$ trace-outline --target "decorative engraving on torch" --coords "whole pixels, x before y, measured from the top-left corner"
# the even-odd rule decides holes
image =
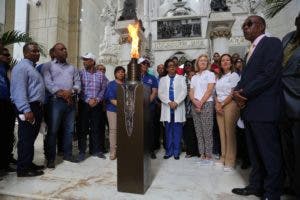
[[[125,84],[124,89],[125,89],[124,96],[124,105],[125,123],[127,135],[130,137],[132,135],[134,123],[135,105],[135,95],[138,84]]]

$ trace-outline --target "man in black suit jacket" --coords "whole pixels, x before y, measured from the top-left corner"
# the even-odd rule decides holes
[[[282,74],[282,78],[284,98],[285,102],[284,111],[285,111],[282,119],[280,128],[285,165],[285,170],[288,180],[287,193],[295,193],[300,200],[300,190],[299,192],[300,184],[300,72],[300,12],[295,21],[296,30],[289,33],[284,37],[282,41],[284,49],[283,69]]]
[[[241,78],[233,93],[233,97],[242,109],[242,117],[245,123],[247,142],[250,160],[251,160],[252,168],[249,179],[249,185],[244,188],[236,188],[231,191],[239,195],[252,195],[261,196],[265,199],[279,200],[281,195],[282,175],[282,161],[281,150],[278,127],[278,123],[280,115],[281,95],[281,76],[283,48],[280,40],[276,38],[264,36],[266,25],[265,21],[262,17],[254,15],[247,18],[242,27],[245,38],[251,42],[251,47],[247,57],[247,63],[242,73]]]

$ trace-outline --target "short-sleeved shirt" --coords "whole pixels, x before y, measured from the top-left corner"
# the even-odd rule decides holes
[[[108,84],[105,94],[106,106],[106,110],[112,112],[117,112],[117,110],[116,106],[112,104],[110,100],[116,100],[117,98],[117,89],[118,83],[114,80],[115,81],[110,81]]]
[[[214,83],[216,82],[216,78],[214,73],[209,71],[210,70],[206,70],[201,73],[202,74],[198,73],[192,77],[191,82],[191,87],[194,91],[194,98],[201,100],[207,90],[208,84],[210,83]],[[213,100],[212,96],[210,96],[207,101],[213,101]]]
[[[240,79],[239,75],[237,73],[233,72],[229,72],[221,77],[221,78],[217,80],[216,85],[216,92],[218,101],[222,102],[223,101],[231,94],[232,90],[236,86]]]
[[[151,89],[151,93],[153,88],[159,89],[158,88],[158,82],[156,77],[152,75],[151,75],[148,73],[145,74],[145,75],[141,77],[141,80],[143,84],[150,87]],[[150,104],[150,109],[154,109],[155,107],[155,100],[153,100]]]
[[[141,77],[141,79],[143,83],[144,84],[148,86],[152,89],[152,88],[156,88],[157,90],[158,86],[158,82],[155,76],[151,75],[148,73],[145,74],[145,75]]]

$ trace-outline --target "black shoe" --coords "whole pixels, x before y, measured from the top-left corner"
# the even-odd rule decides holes
[[[165,155],[163,158],[166,159],[168,159],[172,156]]]
[[[10,163],[16,165],[17,164],[17,160],[12,157],[11,157],[9,161]]]
[[[8,173],[16,172],[16,169],[9,166],[5,168],[4,171]]]
[[[48,161],[47,164],[47,168],[54,169],[55,167],[55,162],[53,161]]]
[[[63,151],[59,151],[57,152],[57,156],[58,156],[62,157],[63,155]]]
[[[78,163],[78,160],[73,158],[74,157],[64,157],[63,159],[64,161],[68,161],[74,163]]]
[[[181,158],[178,156],[174,156],[175,161],[176,160],[179,160]]]
[[[91,155],[99,158],[106,159],[106,156],[101,152],[97,153]]]
[[[248,162],[246,162],[244,161],[241,166],[241,169],[248,169],[250,167],[250,163]]]
[[[254,195],[258,197],[262,197],[263,195],[263,191],[259,190],[257,190],[247,187],[243,188],[236,188],[232,189],[232,193],[239,195],[245,196]]]
[[[156,159],[157,158],[154,152],[153,151],[150,155],[151,159]]]
[[[33,163],[32,163],[30,167],[30,169],[35,170],[43,170],[44,169],[44,165],[37,165]]]
[[[24,171],[21,171],[17,172],[17,176],[20,177],[31,177],[43,175],[44,173],[43,171],[35,170],[28,170]]]

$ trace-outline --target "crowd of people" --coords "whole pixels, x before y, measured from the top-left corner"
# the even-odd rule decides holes
[[[299,135],[300,105],[299,89],[300,31],[300,14],[295,21],[297,30],[288,34],[281,42],[278,38],[265,36],[266,23],[262,17],[254,15],[247,18],[242,26],[245,38],[251,42],[251,47],[243,59],[241,55],[215,52],[211,58],[205,54],[201,54],[194,61],[185,61],[183,70],[179,68],[178,57],[172,57],[157,66],[157,78],[149,73],[150,61],[144,57],[138,59],[141,82],[151,89],[150,97],[149,135],[150,153],[151,159],[156,159],[156,153],[162,143],[165,150],[164,159],[179,159],[183,149],[186,153],[185,158],[197,156],[199,165],[221,167],[225,173],[234,171],[237,165],[237,159],[241,160],[241,168],[246,169],[251,165],[249,185],[244,188],[235,188],[231,191],[238,195],[255,195],[266,199],[279,200],[284,186],[289,193],[299,196]],[[67,61],[67,50],[64,44],[58,42],[49,51],[51,61],[36,66],[40,56],[37,44],[33,42],[23,45],[24,58],[12,70],[10,80],[7,75],[10,56],[8,50],[0,47],[1,71],[1,122],[4,132],[1,147],[1,169],[8,173],[14,171],[10,164],[17,164],[17,176],[21,177],[42,175],[44,166],[33,164],[34,150],[34,143],[39,131],[42,120],[46,122],[48,128],[44,143],[46,168],[55,168],[56,155],[62,155],[64,160],[72,162],[81,162],[87,157],[87,150],[90,155],[105,159],[105,128],[107,119],[109,130],[109,158],[114,161],[117,157],[117,87],[126,83],[126,70],[121,66],[116,66],[114,72],[115,80],[109,81],[105,75],[105,66],[96,64],[96,58],[91,52],[81,56],[84,68],[79,70]],[[15,116],[18,121],[17,163],[13,158],[14,128]],[[76,126],[79,155],[73,156],[72,142]],[[90,140],[87,147],[87,135]]]

